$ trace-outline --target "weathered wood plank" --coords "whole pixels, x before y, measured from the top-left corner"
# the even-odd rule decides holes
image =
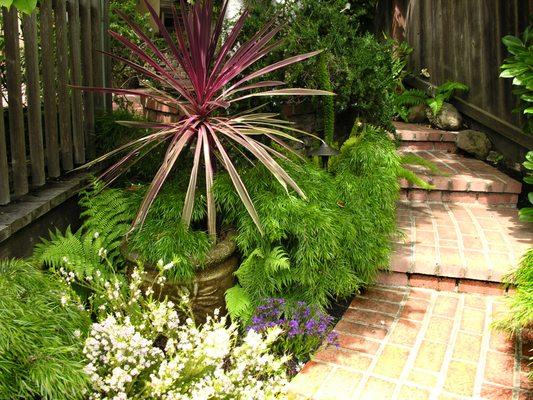
[[[80,0],[81,39],[83,44],[81,57],[82,61],[82,75],[83,85],[91,87],[94,86],[93,81],[93,63],[91,13],[91,0]],[[93,158],[95,151],[94,145],[95,139],[95,134],[94,129],[95,119],[94,96],[92,92],[84,91],[83,94],[84,118],[84,125],[86,149],[86,157],[89,159]]]
[[[69,0],[67,6],[69,26],[70,61],[71,77],[72,85],[78,86],[82,86],[81,57],[80,27],[79,0]],[[78,89],[72,89],[72,131],[74,154],[74,160],[75,164],[81,164],[85,163],[85,139],[83,121],[83,108],[82,91]]]
[[[9,125],[11,156],[11,166],[13,173],[13,185],[15,198],[21,196],[28,192],[28,180],[26,154],[26,147],[21,86],[22,79],[20,59],[19,34],[18,19],[16,7],[12,7],[9,10],[2,8],[4,27],[6,66],[6,79],[8,95],[9,115]]]
[[[67,171],[73,169],[72,125],[71,120],[69,81],[70,77],[69,70],[69,62],[68,33],[66,15],[66,4],[65,0],[55,0],[54,9],[56,32],[56,46],[57,50],[56,57],[57,65],[58,101],[60,142],[62,167]]]
[[[26,77],[27,86],[26,87],[28,122],[28,131],[30,155],[31,167],[31,181],[33,186],[36,187],[44,185],[46,180],[44,162],[44,150],[42,132],[42,121],[40,91],[40,82],[38,53],[37,30],[37,12],[35,11],[30,15],[24,15],[22,18],[22,29],[24,40],[24,46]]]
[[[110,36],[108,32],[110,26],[109,11],[109,1],[104,1],[103,16],[103,42],[105,51],[110,52]],[[106,87],[112,87],[112,61],[111,57],[104,56],[104,83]],[[111,112],[113,107],[113,97],[111,93],[107,93],[105,96],[105,108],[107,112]]]
[[[55,83],[55,47],[53,44],[52,0],[42,0],[39,13],[40,19],[41,52],[43,93],[44,111],[44,126],[46,150],[46,161],[47,173],[49,177],[55,178],[60,176],[59,148],[57,114],[56,92]]]
[[[3,97],[4,96],[0,95],[0,205],[4,205],[10,202],[9,170],[7,152],[7,144],[5,127],[4,120]]]
[[[97,87],[104,87],[104,73],[103,54],[100,52],[103,50],[102,31],[102,17],[100,0],[91,0],[91,10],[92,32],[93,64],[93,84]],[[104,110],[105,98],[103,93],[94,93],[94,105],[96,114],[102,113]]]

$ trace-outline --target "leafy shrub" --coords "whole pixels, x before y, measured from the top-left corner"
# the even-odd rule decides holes
[[[79,309],[75,297],[68,287],[25,262],[14,260],[10,261],[2,260],[0,266],[0,399],[28,399],[37,398],[53,400],[70,399],[83,399],[88,380],[83,370],[82,338],[91,323],[88,315]]]
[[[395,232],[395,206],[399,191],[397,176],[400,161],[393,142],[382,131],[369,127],[363,133],[345,143],[336,161],[331,166],[334,176],[309,164],[299,166],[285,165],[298,181],[309,199],[304,200],[292,195],[287,196],[268,176],[264,168],[257,166],[242,172],[249,183],[249,191],[263,223],[264,235],[258,233],[240,205],[227,177],[221,176],[215,184],[215,195],[227,223],[238,227],[237,243],[243,255],[243,262],[236,273],[241,287],[235,293],[240,301],[232,302],[229,311],[234,314],[246,315],[246,307],[255,307],[263,298],[276,297],[304,301],[313,306],[325,307],[334,296],[349,296],[361,287],[372,283],[379,268],[387,268],[389,259],[391,237]]]
[[[526,161],[524,161],[523,165],[528,172],[524,178],[524,182],[530,185],[533,185],[533,151],[529,151],[526,155]],[[533,222],[533,207],[523,207],[520,211],[520,220],[527,222]],[[529,203],[533,205],[533,192],[529,192],[528,197]]]
[[[532,68],[533,64],[533,30],[529,26],[523,34],[522,39],[511,35],[503,37],[502,41],[511,55],[505,61],[501,68],[502,71],[499,77],[513,79],[513,84],[515,87],[514,93],[520,98],[520,111],[527,117],[527,121],[523,131],[529,134],[533,133],[533,127],[529,117],[533,112],[531,105],[533,101],[533,72]]]
[[[339,114],[346,110],[354,111],[359,119],[371,123],[389,127],[392,114],[391,98],[390,93],[394,88],[393,68],[394,68],[392,41],[379,41],[374,35],[367,33],[371,25],[376,1],[366,0],[348,3],[344,0],[291,0],[280,2],[259,0],[250,2],[251,17],[244,29],[244,37],[251,38],[264,23],[275,16],[284,26],[282,33],[284,40],[271,56],[267,56],[262,63],[266,65],[273,59],[296,52],[324,49],[328,72],[334,94],[335,112]],[[292,85],[320,88],[324,89],[323,61],[317,59],[314,65],[293,65],[275,77]],[[316,101],[327,102],[331,99],[322,98]]]
[[[277,354],[291,354],[295,361],[304,362],[308,360],[310,356],[324,341],[329,344],[337,342],[335,333],[330,333],[333,318],[315,307],[311,307],[303,302],[297,302],[296,304],[288,303],[282,298],[270,298],[257,307],[247,329],[259,332],[266,332],[275,327],[280,328],[282,333],[271,349]]]
[[[448,81],[435,88],[433,96],[428,99],[427,103],[434,115],[438,114],[442,108],[444,102],[448,101],[456,91],[467,91],[470,89],[467,85],[457,82],[452,81]]]

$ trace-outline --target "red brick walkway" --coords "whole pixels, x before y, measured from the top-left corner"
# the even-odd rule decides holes
[[[528,369],[524,356],[533,346],[520,340],[511,341],[504,335],[491,329],[491,323],[505,310],[503,297],[439,291],[428,289],[380,286],[356,297],[335,329],[339,335],[340,348],[330,347],[321,349],[292,382],[289,399],[347,399],[370,400],[406,399],[411,400],[434,399],[438,400],[495,399],[524,400],[533,398],[533,387],[526,377]]]
[[[398,225],[404,235],[398,239],[395,252],[392,257],[391,266],[392,271],[413,274],[421,274],[452,278],[462,278],[485,281],[501,282],[502,277],[516,267],[520,258],[533,243],[533,224],[518,221],[518,210],[513,208],[461,203],[439,203],[425,202],[417,203],[401,202],[398,207]]]

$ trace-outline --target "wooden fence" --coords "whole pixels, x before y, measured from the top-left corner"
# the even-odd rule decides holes
[[[398,39],[407,41],[414,49],[410,59],[410,68],[417,74],[425,67],[431,75],[429,82],[438,85],[448,80],[458,81],[467,84],[470,88],[469,93],[459,96],[456,103],[461,112],[523,146],[531,146],[531,139],[522,133],[520,115],[511,112],[517,105],[517,97],[512,93],[511,80],[499,78],[500,66],[508,54],[501,41],[502,37],[509,34],[520,36],[528,24],[528,18],[533,9],[532,0],[380,0],[378,8],[378,30],[387,32]]]
[[[111,97],[107,95],[90,93],[71,88],[71,85],[98,86],[111,85],[110,65],[99,51],[109,46],[105,34],[108,23],[108,0],[42,0],[37,10],[31,15],[20,14],[15,7],[2,8],[1,27],[5,45],[0,48],[0,64],[6,85],[1,87],[0,106],[0,204],[5,204],[27,193],[31,189],[43,186],[48,178],[57,178],[93,157],[95,114],[111,109]],[[2,99],[7,93],[7,105]]]

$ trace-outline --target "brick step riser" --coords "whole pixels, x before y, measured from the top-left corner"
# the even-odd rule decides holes
[[[515,208],[518,201],[518,194],[510,193],[503,193],[463,191],[434,190],[428,191],[421,189],[402,188],[400,194],[400,200],[404,201],[421,202],[430,201],[428,202],[461,203],[474,203],[488,205],[500,205]]]
[[[429,151],[443,151],[451,153],[457,152],[457,145],[453,142],[445,142],[423,141],[401,141],[400,143],[399,150],[406,152]]]
[[[474,279],[457,278],[453,277],[436,276],[420,274],[413,274],[393,271],[391,272],[381,272],[378,277],[377,282],[378,284],[390,286],[404,286],[463,293],[473,293],[489,295],[503,295],[507,293],[513,293],[516,289],[512,286],[504,285],[498,282],[492,282]]]

